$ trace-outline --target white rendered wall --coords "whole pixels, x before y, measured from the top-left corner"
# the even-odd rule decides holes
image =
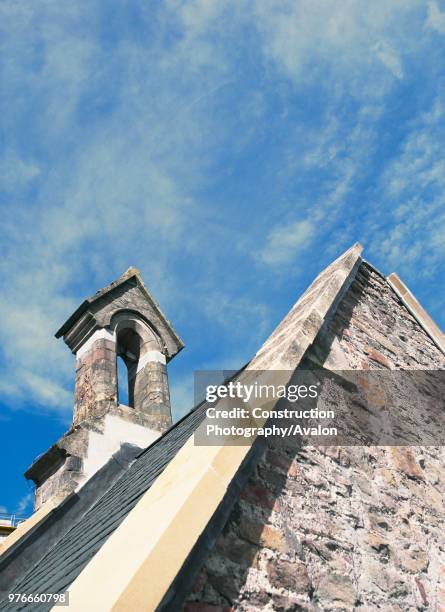
[[[83,462],[83,477],[76,490],[77,490],[103,466],[120,447],[124,443],[129,443],[134,444],[142,448],[146,448],[160,436],[160,432],[155,431],[143,426],[126,421],[116,416],[110,415],[106,415],[104,422],[104,428],[103,433],[90,432],[88,442],[88,453]]]

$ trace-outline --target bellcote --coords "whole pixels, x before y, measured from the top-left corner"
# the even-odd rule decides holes
[[[122,325],[123,313],[127,312],[129,316],[133,315],[133,320],[139,319],[150,327],[160,341],[160,348],[167,361],[174,357],[184,346],[177,333],[145,286],[140,276],[139,270],[131,266],[122,276],[84,301],[59,329],[55,334],[56,338],[62,338],[75,355],[97,331],[104,329],[113,334],[113,324],[119,312]]]
[[[141,451],[155,440],[172,425],[167,363],[185,346],[143,283],[138,270],[131,267],[118,279],[83,302],[55,334],[57,338],[62,337],[76,357],[75,374],[75,390],[72,426],[48,451],[36,459],[25,475],[36,484],[35,509],[54,497],[60,499],[79,489],[121,449],[122,445],[129,444]],[[124,375],[127,379],[125,383],[128,393],[122,393],[125,403],[120,401],[119,387]],[[120,358],[126,366],[118,371],[117,363]]]
[[[168,379],[166,365],[184,346],[174,329],[144,285],[137,269],[130,268],[121,277],[83,302],[58,331],[56,337],[62,337],[76,357],[76,379],[73,418],[74,427],[87,419],[101,417],[115,407],[130,408],[145,426],[160,432],[165,431],[172,423]],[[119,398],[119,383],[116,362],[121,357],[127,369],[128,405],[123,405]]]

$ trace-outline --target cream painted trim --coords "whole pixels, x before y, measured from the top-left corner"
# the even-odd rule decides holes
[[[166,366],[166,359],[164,355],[159,351],[153,350],[154,351],[149,351],[141,357],[137,364],[137,368],[135,370],[134,365],[129,372],[129,380],[133,379],[148,363],[160,363]]]
[[[141,359],[139,360],[137,368],[137,372],[143,369],[147,363],[152,362],[157,362],[166,365],[166,359],[164,355],[159,351],[153,350],[154,351],[149,351],[143,355]]]
[[[80,612],[89,611],[124,611],[155,610],[205,526],[223,498],[234,473],[248,452],[249,447],[196,447],[191,437],[186,444],[123,522],[119,528],[107,541],[69,589],[70,604],[68,609]]]
[[[445,335],[421,305],[412,293],[395,272],[387,276],[387,281],[412,315],[441,351],[445,354]]]
[[[23,537],[27,535],[29,531],[41,522],[53,509],[59,505],[62,500],[55,497],[50,499],[46,502],[24,522],[20,523],[16,529],[6,538],[2,542],[0,545],[0,557],[10,548]]]
[[[104,339],[108,340],[115,343],[116,339],[115,334],[104,328],[103,328],[94,332],[90,338],[80,347],[76,353],[76,359],[82,357],[85,353],[89,351],[94,343],[99,340]]]
[[[100,610],[117,612],[130,611],[154,611],[158,607],[193,547],[223,499],[228,487],[249,450],[250,446],[195,446],[192,436],[89,563],[69,588],[70,598],[69,610],[80,612]],[[315,338],[332,306],[353,277],[360,263],[361,245],[354,245],[319,276],[300,299],[240,377],[256,375],[255,370],[266,369],[275,380],[281,376],[280,384],[289,380],[305,352]],[[273,370],[284,370],[279,374]]]

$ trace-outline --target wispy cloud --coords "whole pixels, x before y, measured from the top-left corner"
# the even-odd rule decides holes
[[[20,499],[17,506],[15,514],[20,517],[25,516],[32,510],[33,496],[33,492],[29,492]]]
[[[346,1],[339,5],[336,1],[303,0],[299,2],[283,2],[278,4],[271,1],[261,1],[256,4],[257,23],[264,40],[265,48],[270,59],[274,61],[294,79],[305,82],[335,74],[341,79],[339,87],[349,86],[352,94],[361,98],[374,98],[382,94],[382,87],[386,89],[391,86],[383,73],[378,73],[377,59],[399,79],[402,73],[399,53],[410,52],[416,44],[422,28],[418,15],[422,2],[415,0],[404,2],[397,0],[389,2],[378,0],[372,3]],[[403,41],[403,37],[410,29],[418,34],[416,40],[411,40],[409,49]],[[372,82],[367,82],[366,76],[372,76]]]
[[[390,71],[396,78],[401,79],[403,78],[403,70],[401,62],[397,54],[393,48],[386,42],[380,42],[376,44],[375,48],[377,56],[380,60]]]
[[[427,26],[435,30],[440,33],[445,33],[445,11],[441,11],[436,1],[433,0],[428,2],[428,11]]]
[[[3,188],[9,191],[15,189],[19,190],[26,185],[40,174],[40,169],[33,161],[24,161],[16,152],[9,150],[4,153],[0,160],[0,172],[2,179]]]
[[[383,202],[390,206],[389,213],[392,222],[388,228],[388,212],[385,216],[384,228],[378,228],[378,222],[375,226],[374,240],[379,242],[380,251],[388,264],[402,272],[409,273],[410,277],[437,272],[444,267],[442,238],[445,234],[444,192],[445,188],[445,158],[442,145],[444,135],[444,111],[440,98],[433,102],[430,110],[423,113],[412,122],[397,153],[387,166],[381,178],[381,197]]]
[[[279,266],[283,264],[287,264],[294,260],[296,256],[302,248],[308,246],[315,232],[314,224],[309,220],[303,220],[276,227],[268,234],[265,245],[260,254],[263,261],[268,264],[274,266]]]
[[[227,321],[239,331],[229,350],[234,355],[247,343],[249,328],[269,329],[273,297],[261,285],[279,284],[275,270],[299,265],[303,275],[310,272],[312,248],[327,258],[360,237],[392,264],[402,255],[409,265],[438,264],[443,228],[440,212],[443,178],[441,109],[424,113],[441,84],[429,61],[444,18],[437,2],[429,2],[428,11],[420,0],[378,0],[371,2],[322,0],[237,2],[171,1],[153,7],[137,1],[131,10],[124,4],[112,10],[101,2],[81,2],[62,7],[56,0],[6,2],[0,7],[2,38],[2,125],[6,146],[0,165],[6,180],[0,202],[3,208],[0,312],[1,392],[13,408],[28,405],[69,415],[74,368],[72,355],[52,334],[85,296],[122,273],[130,265],[137,265],[169,316],[183,326],[203,363],[202,319],[215,326],[215,348],[227,343]],[[417,81],[424,94],[406,97]],[[179,357],[192,368],[193,358]],[[244,282],[232,282],[234,274]]]

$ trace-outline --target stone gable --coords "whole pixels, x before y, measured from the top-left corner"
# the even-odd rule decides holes
[[[440,576],[444,566],[445,537],[443,519],[445,480],[443,469],[445,454],[443,447],[339,447],[294,449],[278,444],[270,444],[245,487],[211,553],[205,561],[183,608],[187,612],[221,612],[225,610],[370,610],[381,609],[395,611],[437,609],[440,603]],[[344,369],[444,369],[445,357],[408,311],[385,279],[366,263],[362,263],[355,279],[340,303],[333,318],[326,322],[306,356],[326,367]]]

